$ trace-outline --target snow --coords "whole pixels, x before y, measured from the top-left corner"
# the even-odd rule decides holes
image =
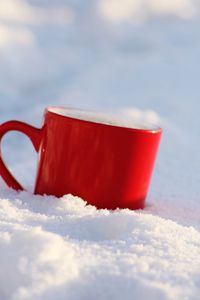
[[[10,300],[33,299],[120,299],[174,299],[199,300],[200,284],[200,227],[199,154],[200,150],[199,103],[199,84],[200,70],[198,65],[200,48],[199,33],[200,24],[198,1],[187,0],[161,1],[154,0],[148,1],[125,0],[111,1],[98,0],[90,2],[60,0],[56,1],[32,0],[1,0],[0,8],[0,123],[13,118],[41,127],[43,111],[46,106],[56,105],[70,107],[77,107],[110,113],[114,110],[128,116],[162,125],[164,132],[145,209],[141,211],[118,210],[114,211],[98,210],[91,206],[86,206],[84,200],[68,195],[61,198],[34,196],[30,193],[33,189],[37,156],[28,140],[20,133],[10,133],[3,139],[2,152],[5,160],[21,183],[27,188],[28,192],[17,193],[9,189],[0,181],[0,299]]]
[[[0,277],[0,299],[91,299],[95,298],[100,299],[147,299],[198,299],[200,268],[200,233],[192,227],[181,226],[175,222],[153,215],[149,212],[136,212],[128,210],[118,210],[113,212],[106,210],[97,210],[91,206],[87,206],[83,200],[69,195],[59,200],[52,197],[33,196],[25,192],[18,194],[11,191],[2,191],[0,206],[1,229],[0,240],[0,260],[1,264]]]
[[[183,0],[170,0],[166,1],[154,0],[145,0],[141,1],[133,0],[116,0],[118,1],[112,0],[108,1],[104,0],[100,0],[99,3],[99,10],[102,15],[108,20],[112,22],[120,22],[127,19],[131,21],[136,20],[140,22],[145,20],[153,14],[170,14],[178,16],[184,18],[190,18],[195,12],[195,7],[193,1]]]
[[[52,112],[58,115],[66,116],[72,118],[88,121],[95,123],[118,126],[128,128],[154,130],[158,129],[158,122],[159,118],[154,112],[153,114],[149,112],[145,113],[143,112],[139,112],[135,109],[124,111],[124,112],[120,110],[119,112],[115,111],[115,113],[109,113],[91,110],[84,110],[72,108],[56,107],[47,107],[48,111]]]

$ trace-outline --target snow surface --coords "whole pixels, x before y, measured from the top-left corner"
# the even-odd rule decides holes
[[[170,0],[166,1],[154,0],[120,0],[116,1],[98,0],[93,1],[65,0],[1,0],[0,5],[0,122],[12,119],[19,119],[41,127],[43,111],[46,106],[59,105],[102,110],[112,113],[114,110],[162,125],[164,133],[145,209],[141,211],[118,210],[113,212],[106,210],[97,210],[78,198],[68,195],[60,199],[32,195],[35,174],[36,154],[31,145],[24,136],[18,133],[9,133],[4,139],[2,147],[3,156],[17,178],[29,191],[18,193],[8,189],[1,180],[0,188],[0,299],[10,300],[33,299],[140,299],[186,299],[199,300],[200,286],[200,224],[199,155],[200,151],[199,100],[199,85],[200,71],[199,64],[200,42],[199,37],[200,33],[199,2],[194,0]]]
[[[109,113],[91,110],[84,110],[71,108],[57,107],[48,107],[47,110],[55,114],[64,116],[81,120],[89,121],[95,123],[118,126],[128,128],[143,129],[150,130],[154,130],[159,129],[157,122],[159,118],[151,114],[144,114],[143,112],[139,113],[137,110],[133,110],[131,114],[128,110],[113,113]],[[154,118],[151,117],[154,116]]]

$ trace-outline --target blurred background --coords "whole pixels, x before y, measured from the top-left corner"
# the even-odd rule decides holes
[[[199,81],[200,69],[199,65],[200,39],[199,1],[191,0],[64,0],[0,0],[0,123],[10,119],[19,119],[40,127],[44,107],[51,105],[60,105],[101,110],[124,109],[134,112],[150,114],[156,120],[160,121],[165,130],[151,189],[150,200],[154,198],[185,197],[200,197],[197,189],[198,179],[199,139]],[[5,158],[17,176],[27,185],[32,184],[36,156],[30,144],[19,134],[11,133],[5,139],[4,147]]]

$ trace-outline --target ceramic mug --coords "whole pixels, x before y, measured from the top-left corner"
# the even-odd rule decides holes
[[[89,204],[94,205],[98,208],[105,208],[109,209],[122,208],[138,209],[143,208],[148,189],[162,130],[157,127],[148,127],[142,125],[137,128],[131,128],[123,126],[119,124],[110,125],[107,121],[95,119],[90,111],[86,114],[82,111],[77,109],[57,107],[50,107],[45,110],[44,117],[44,122],[42,128],[36,128],[20,121],[8,121],[0,126],[0,140],[9,131],[18,131],[23,133],[29,137],[35,149],[39,155],[34,193],[42,195],[54,195],[59,197],[69,193],[82,198]],[[0,174],[6,182],[8,186],[16,190],[23,190],[23,188],[13,176],[8,169],[3,161],[1,153],[0,158]]]

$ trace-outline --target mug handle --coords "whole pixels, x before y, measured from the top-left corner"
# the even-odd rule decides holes
[[[17,121],[9,121],[0,125],[0,148],[1,148],[1,141],[3,137],[7,132],[12,131],[18,131],[28,136],[28,137],[31,141],[37,153],[39,150],[42,133],[42,129],[36,128],[23,122]],[[24,189],[21,185],[14,177],[8,169],[4,162],[2,157],[2,153],[1,149],[0,150],[0,174],[8,186],[18,191],[20,190],[24,190]]]

